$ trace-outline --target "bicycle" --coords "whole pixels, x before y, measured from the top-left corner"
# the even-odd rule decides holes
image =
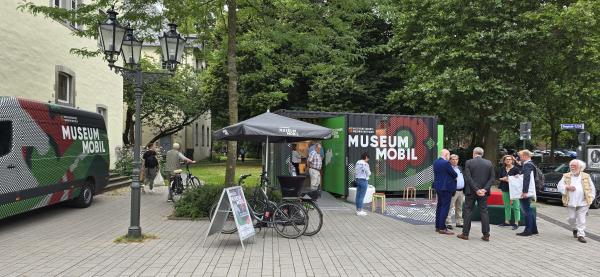
[[[304,207],[298,204],[290,202],[283,202],[279,204],[269,200],[262,186],[268,187],[268,182],[264,173],[261,176],[261,185],[256,187],[252,198],[247,201],[250,212],[253,219],[255,228],[269,227],[274,228],[278,234],[284,237],[292,239],[303,235],[308,227],[308,215]],[[225,234],[231,234],[237,231],[232,210],[228,211],[225,224],[221,232]],[[209,214],[211,221],[216,213],[218,203],[214,203]],[[251,176],[250,174],[240,176],[238,183],[239,186],[243,185],[245,179]]]
[[[183,178],[181,177],[182,169],[178,169],[173,171],[173,175],[171,177],[169,185],[169,198],[175,203],[180,200],[185,190],[197,188],[201,187],[201,183],[197,177],[192,174],[189,168],[189,164],[186,163],[186,173],[187,177],[184,185]]]
[[[323,212],[315,202],[314,200],[304,198],[304,196],[301,196],[300,201],[308,216],[308,223],[307,229],[303,235],[310,236],[315,235],[321,230],[323,223]]]

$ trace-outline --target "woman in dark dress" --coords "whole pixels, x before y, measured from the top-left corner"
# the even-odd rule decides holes
[[[520,219],[520,205],[518,200],[511,201],[510,197],[508,180],[508,176],[512,176],[520,174],[520,169],[515,164],[515,160],[513,156],[509,155],[505,155],[502,159],[502,166],[501,166],[498,174],[500,182],[499,187],[502,191],[502,195],[504,206],[504,211],[505,217],[504,223],[500,224],[501,227],[508,226],[512,226],[512,230],[516,230],[518,227]],[[511,218],[511,214],[514,214],[514,224],[510,224]]]

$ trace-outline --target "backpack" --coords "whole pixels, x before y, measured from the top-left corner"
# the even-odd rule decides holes
[[[154,168],[158,166],[159,164],[158,159],[157,161],[156,155],[148,154],[144,159],[144,166],[147,168]]]
[[[536,189],[541,190],[543,187],[545,182],[545,178],[543,173],[542,172],[538,167],[533,164],[532,164],[534,168],[535,172],[533,173],[534,177],[534,181],[536,188]]]

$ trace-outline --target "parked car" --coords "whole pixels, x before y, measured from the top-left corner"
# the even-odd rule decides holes
[[[564,173],[569,172],[569,167],[568,163],[561,164],[552,171],[544,174],[545,181],[543,186],[536,189],[537,198],[541,200],[555,200],[562,201],[562,196],[560,192],[558,192],[557,185],[561,179]],[[600,193],[598,193],[600,190],[600,172],[596,171],[589,171],[587,168],[584,172],[588,173],[591,177],[594,184],[596,188],[597,194],[595,200],[590,207],[595,209],[600,208]]]

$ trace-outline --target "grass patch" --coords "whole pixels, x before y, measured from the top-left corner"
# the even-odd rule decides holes
[[[190,167],[191,173],[207,184],[224,184],[225,178],[226,163],[222,162],[212,162],[202,161]],[[252,186],[258,185],[260,179],[260,175],[262,171],[261,166],[261,160],[251,160],[243,163],[238,161],[236,165],[236,182],[240,175],[245,174],[252,174],[252,176],[246,179],[245,183]]]
[[[115,243],[139,243],[145,241],[145,240],[158,239],[158,236],[152,234],[144,233],[143,233],[141,238],[130,238],[125,235],[119,237],[114,240]]]

